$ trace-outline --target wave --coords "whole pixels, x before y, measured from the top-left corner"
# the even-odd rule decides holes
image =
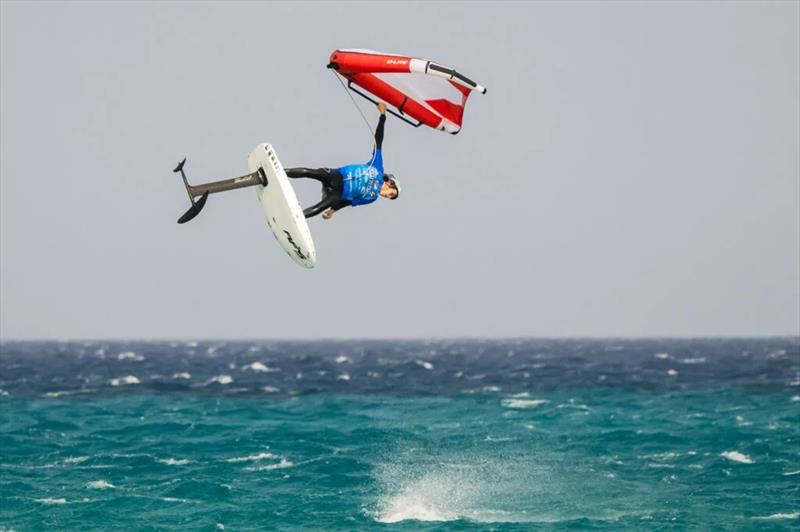
[[[751,458],[744,454],[737,451],[726,451],[720,454],[721,456],[735,462],[745,464],[753,464],[754,462]]]
[[[52,505],[62,505],[67,503],[66,499],[64,498],[42,498],[40,499],[35,499],[35,501],[43,504]]]
[[[109,382],[113,386],[129,385],[136,384],[140,384],[140,380],[136,376],[128,375],[128,376],[111,379]]]
[[[158,462],[167,465],[185,465],[191,462],[187,459],[179,459],[169,458],[167,459],[157,459]]]
[[[236,457],[224,460],[227,462],[232,463],[236,463],[250,461],[256,461],[275,458],[275,454],[268,452],[262,452],[257,454],[240,457]]]
[[[505,407],[515,409],[524,409],[535,408],[550,402],[549,400],[539,399],[519,399],[514,398],[510,399],[504,399],[501,404]]]
[[[800,519],[800,512],[794,512],[790,513],[778,513],[767,516],[759,517],[753,517],[754,520],[775,520],[796,519]]]
[[[91,481],[86,484],[86,488],[93,489],[112,489],[117,487],[104,480],[98,480],[96,481]]]

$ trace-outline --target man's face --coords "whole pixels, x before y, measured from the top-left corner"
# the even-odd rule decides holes
[[[393,199],[397,197],[397,191],[388,181],[383,183],[379,193],[383,198]]]

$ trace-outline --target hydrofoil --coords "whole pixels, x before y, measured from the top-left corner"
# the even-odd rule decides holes
[[[178,220],[179,225],[185,223],[196,217],[204,207],[210,194],[246,187],[256,187],[256,193],[268,226],[284,251],[298,264],[306,268],[314,268],[316,260],[315,246],[307,222],[288,177],[271,144],[261,143],[248,156],[248,168],[250,173],[239,177],[197,185],[191,185],[185,175],[184,166],[186,159],[182,160],[173,171],[181,175],[192,205]]]

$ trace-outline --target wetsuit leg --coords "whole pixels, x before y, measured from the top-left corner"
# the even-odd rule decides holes
[[[303,212],[306,218],[310,218],[319,214],[338,203],[340,200],[339,194],[331,189],[323,198],[320,202],[312,206],[306,208]]]
[[[290,168],[286,170],[287,176],[291,178],[308,178],[316,180],[320,182],[325,186],[332,187],[333,183],[337,176],[340,176],[339,172],[335,169],[327,168],[319,168],[315,169],[305,168]]]
[[[343,189],[343,177],[336,169],[326,168],[313,169],[305,168],[292,168],[286,170],[287,176],[291,178],[309,178],[319,181],[323,186],[323,197],[320,202],[307,208],[303,211],[306,218],[311,218],[332,207],[336,209],[343,207],[341,196]]]

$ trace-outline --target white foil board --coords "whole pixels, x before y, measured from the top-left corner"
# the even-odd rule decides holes
[[[256,192],[268,225],[280,245],[295,262],[306,268],[314,268],[316,260],[315,248],[308,225],[293,188],[272,146],[263,142],[253,150],[248,158],[248,168],[251,173],[263,169],[267,182],[267,186],[257,185]]]

